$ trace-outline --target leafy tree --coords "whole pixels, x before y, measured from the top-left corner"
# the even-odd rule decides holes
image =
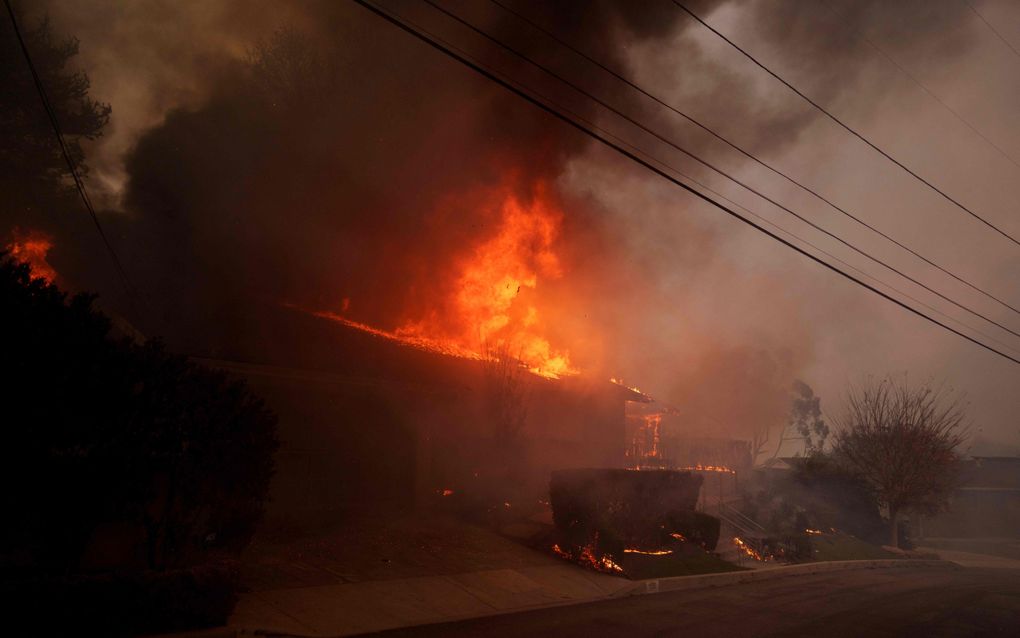
[[[795,380],[792,387],[791,406],[787,422],[782,429],[772,457],[773,460],[779,455],[786,441],[801,440],[804,445],[804,452],[808,455],[820,453],[829,434],[829,428],[823,419],[820,404],[820,398],[815,395],[811,387],[802,381]],[[770,428],[764,427],[756,431],[752,440],[755,459],[763,453],[769,440]],[[791,430],[794,434],[790,435]]]
[[[802,381],[795,380],[793,386],[793,397],[790,414],[789,425],[804,439],[805,452],[809,454],[821,451],[829,434],[829,428],[823,419],[820,404],[820,398],[815,395],[811,387]]]
[[[10,22],[5,19],[0,27],[0,104],[0,188],[5,194],[7,211],[24,214],[58,202],[71,193],[70,173]],[[70,157],[80,174],[88,173],[80,140],[98,138],[109,121],[111,107],[89,97],[90,82],[87,74],[70,66],[79,49],[79,41],[71,37],[62,38],[53,33],[49,19],[45,18],[32,26],[19,19],[25,41],[63,133]]]
[[[0,349],[4,354],[4,366],[0,370],[0,405],[4,405],[4,445],[0,447],[0,507],[6,522],[0,529],[0,568],[69,572],[75,569],[91,536],[102,523],[125,523],[141,531],[148,567],[158,569],[194,563],[213,545],[237,550],[250,540],[266,498],[276,444],[274,416],[240,382],[169,353],[156,340],[140,345],[112,335],[109,320],[93,308],[93,297],[81,294],[70,297],[0,252]]]
[[[905,380],[888,377],[876,382],[870,379],[860,386],[850,388],[842,415],[835,419],[834,456],[840,463],[865,480],[888,513],[891,545],[898,546],[898,519],[906,511],[932,515],[945,507],[952,490],[958,485],[961,458],[956,449],[966,440],[963,400],[942,386],[934,387],[929,382],[913,388]]]

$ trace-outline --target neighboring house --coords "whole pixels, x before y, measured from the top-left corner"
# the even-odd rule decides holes
[[[923,523],[924,535],[930,537],[1001,537],[1020,538],[1020,457],[1003,457],[981,456],[968,459],[963,467],[960,487],[952,494],[949,510]]]

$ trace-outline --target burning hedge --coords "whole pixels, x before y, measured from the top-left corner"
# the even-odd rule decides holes
[[[620,564],[626,552],[639,551],[646,554],[668,554],[667,546],[686,541],[695,543],[709,550],[714,549],[719,535],[719,521],[694,510],[704,477],[684,471],[661,470],[639,471],[616,469],[576,469],[555,471],[551,476],[550,497],[557,539],[554,550],[565,557],[591,566],[602,571],[621,572]]]

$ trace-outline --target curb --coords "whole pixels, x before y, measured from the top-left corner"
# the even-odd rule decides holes
[[[636,596],[711,587],[719,587],[803,575],[861,569],[907,568],[962,569],[960,565],[951,561],[920,559],[881,559],[819,562],[744,571],[638,580],[616,592],[581,600],[560,601],[523,606],[491,613],[459,615],[414,625],[401,625],[355,634],[341,634],[350,636],[373,635],[379,632],[405,627],[463,621],[478,618],[534,611],[551,608],[587,604]],[[156,636],[151,638],[236,638],[282,636],[292,637],[313,636],[318,634],[293,634],[255,628],[223,627],[218,629]],[[205,633],[218,631],[225,633]]]
[[[841,571],[855,569],[867,569],[909,567],[920,567],[958,569],[962,568],[956,563],[945,560],[911,559],[874,559],[864,560],[832,561],[785,566],[754,570],[673,577],[636,581],[633,586],[611,595],[607,598],[614,598],[699,588],[731,585],[801,575]]]

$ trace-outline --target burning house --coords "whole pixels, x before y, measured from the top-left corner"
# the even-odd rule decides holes
[[[281,442],[267,520],[310,525],[374,507],[399,508],[428,505],[438,495],[483,494],[511,482],[514,495],[537,499],[546,492],[550,471],[563,468],[624,466],[626,403],[643,397],[624,387],[605,381],[597,382],[578,375],[559,379],[546,377],[522,369],[505,371],[511,378],[493,379],[492,362],[417,347],[339,322],[292,309],[267,310],[255,332],[239,335],[234,345],[200,360],[244,377],[279,416]],[[499,432],[499,426],[516,418],[519,432]]]

